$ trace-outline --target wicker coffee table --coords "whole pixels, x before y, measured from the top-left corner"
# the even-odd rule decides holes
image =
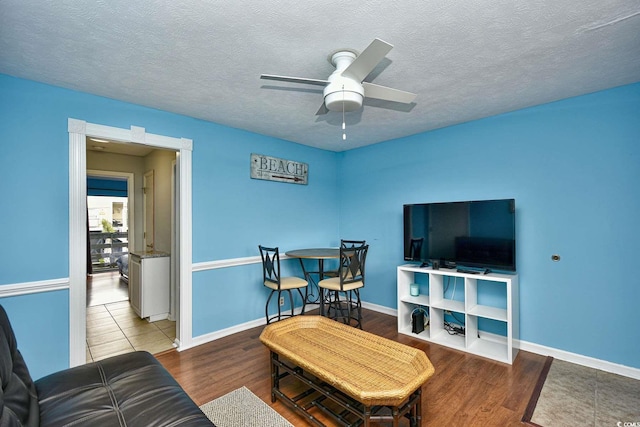
[[[259,339],[270,349],[271,373],[271,398],[273,403],[278,399],[303,415],[310,423],[320,426],[325,425],[313,415],[314,408],[343,426],[369,426],[371,421],[392,421],[395,427],[403,417],[409,418],[411,426],[419,426],[421,422],[421,386],[434,374],[434,368],[423,351],[375,335],[320,316],[298,316],[266,326]],[[297,384],[287,388],[296,390],[297,395],[287,396],[281,388],[281,381],[290,376]]]

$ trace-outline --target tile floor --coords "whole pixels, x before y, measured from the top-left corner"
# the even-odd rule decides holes
[[[129,300],[128,281],[121,277],[117,271],[88,275],[87,280],[87,307],[91,306],[108,304],[114,302],[125,301]]]
[[[137,350],[146,350],[153,354],[173,348],[173,343],[175,339],[176,321],[163,320],[151,323],[138,317],[130,306],[128,301],[117,302],[87,307],[87,362],[97,361],[107,357]]]
[[[542,426],[608,426],[640,424],[640,381],[630,378],[559,360],[554,359],[543,387],[531,421]]]

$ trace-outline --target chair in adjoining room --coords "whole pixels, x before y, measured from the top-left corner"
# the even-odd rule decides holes
[[[296,289],[300,295],[302,302],[302,307],[301,314],[305,313],[305,298],[301,289],[308,287],[308,282],[301,278],[293,276],[281,277],[279,247],[270,248],[259,245],[259,249],[261,254],[263,270],[263,285],[271,290],[265,306],[265,313],[267,325],[273,321],[278,321],[285,317],[294,317],[294,300],[291,290]],[[290,313],[283,313],[280,303],[281,295],[285,291],[289,294]],[[269,317],[269,304],[274,294],[277,294],[277,305],[278,311],[277,315]]]
[[[359,290],[365,285],[365,261],[369,245],[364,244],[350,247],[341,244],[338,276],[322,280],[318,284],[320,291],[320,314],[338,321],[351,325],[355,319],[355,326],[362,329],[362,315],[360,294]],[[328,294],[324,295],[326,290]]]

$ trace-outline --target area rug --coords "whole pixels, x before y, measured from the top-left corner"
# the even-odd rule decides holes
[[[218,427],[294,427],[290,423],[248,389],[244,386],[199,407],[211,421]]]
[[[532,426],[559,427],[580,425],[597,427],[601,426],[634,425],[640,420],[640,381],[635,379],[618,375],[556,359],[548,358],[522,422]]]

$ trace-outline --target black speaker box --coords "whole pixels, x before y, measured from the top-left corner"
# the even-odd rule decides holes
[[[423,331],[424,331],[424,323],[425,325],[424,312],[421,310],[415,310],[412,314],[412,333],[414,333],[418,334]]]

